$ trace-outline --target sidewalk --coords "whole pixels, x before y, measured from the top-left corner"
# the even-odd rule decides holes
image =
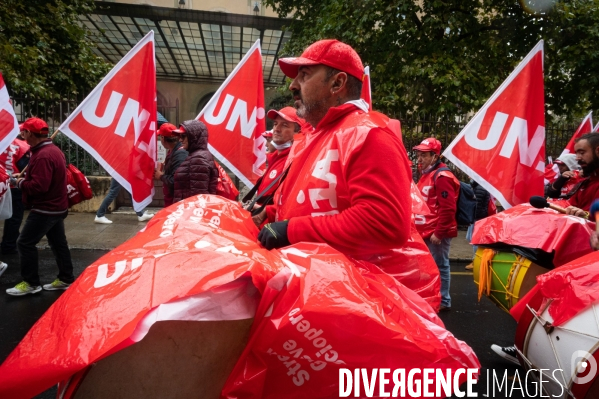
[[[145,226],[147,222],[138,222],[137,217],[131,208],[121,208],[118,210],[105,216],[114,223],[107,225],[94,223],[95,214],[74,212],[70,213],[65,220],[65,230],[70,249],[107,250],[111,250],[134,236]],[[473,253],[471,245],[465,239],[466,231],[458,231],[459,236],[452,240],[449,258],[453,261],[464,261],[471,262]],[[49,248],[45,236],[37,247]],[[147,208],[148,213],[155,213],[163,208]],[[0,234],[2,234],[4,224],[0,221]],[[27,219],[27,211],[23,219]]]

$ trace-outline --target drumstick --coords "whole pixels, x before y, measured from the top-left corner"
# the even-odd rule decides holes
[[[539,209],[548,208],[552,209],[560,213],[566,214],[566,209],[550,203],[544,198],[540,196],[532,196],[529,201],[532,206]]]

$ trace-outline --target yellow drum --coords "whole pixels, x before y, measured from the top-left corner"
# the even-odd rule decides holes
[[[473,265],[474,282],[479,286],[479,300],[483,293],[487,296],[501,308],[507,312],[517,303],[520,298],[530,291],[536,284],[536,277],[548,271],[548,270],[532,262],[528,259],[520,255],[510,252],[503,252],[479,246],[474,258]]]

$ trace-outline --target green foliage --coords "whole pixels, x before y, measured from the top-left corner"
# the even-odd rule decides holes
[[[595,95],[599,88],[599,0],[575,0],[558,2],[549,13],[536,15],[525,11],[519,2],[514,0],[319,0],[265,0],[281,16],[293,15],[293,23],[288,27],[294,34],[284,49],[285,53],[298,55],[307,45],[318,39],[335,38],[352,45],[360,55],[365,65],[370,65],[375,108],[391,114],[402,112],[463,113],[478,110],[520,61],[541,38],[545,40],[546,101],[549,115],[579,116],[587,112],[589,107],[599,109],[599,96]],[[522,0],[522,3],[540,3],[540,0]]]
[[[63,97],[73,97],[94,87],[109,70],[111,66],[92,52],[93,42],[86,36],[86,29],[78,24],[79,15],[90,13],[95,5],[92,0],[1,0],[0,5],[0,70],[11,92],[38,98],[53,99]]]

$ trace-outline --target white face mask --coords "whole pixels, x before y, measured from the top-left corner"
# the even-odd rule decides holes
[[[277,144],[273,141],[271,143],[275,149],[280,151],[281,150],[291,147],[293,142],[292,140],[291,140],[287,142],[279,145]]]

